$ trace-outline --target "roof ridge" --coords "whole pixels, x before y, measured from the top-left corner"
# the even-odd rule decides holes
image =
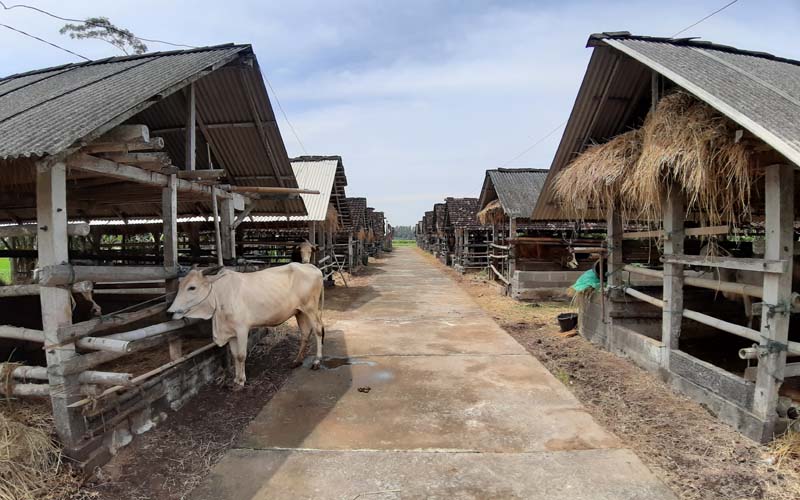
[[[5,76],[0,78],[0,83],[23,77],[60,70],[67,70],[100,64],[106,64],[146,58],[168,56],[173,55],[224,49],[226,48],[239,47],[243,49],[251,48],[251,44],[245,44],[225,43],[217,45],[167,51],[150,52],[146,53],[122,56],[114,56],[88,61],[72,63],[68,63],[60,65],[37,69]]]
[[[793,59],[777,56],[771,53],[741,49],[728,45],[718,44],[711,41],[701,40],[697,37],[674,38],[639,35],[634,35],[627,31],[620,31],[616,32],[608,32],[594,33],[590,35],[586,45],[588,47],[594,47],[601,43],[604,39],[621,39],[638,40],[656,43],[667,43],[672,45],[702,48],[743,55],[751,56],[800,66],[800,60]]]

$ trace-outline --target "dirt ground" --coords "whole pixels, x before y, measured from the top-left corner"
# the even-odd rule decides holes
[[[489,285],[484,274],[461,275],[425,254],[447,272],[509,333],[566,385],[587,408],[597,421],[615,434],[647,464],[680,498],[689,500],[744,499],[796,500],[800,498],[800,457],[788,457],[778,466],[774,465],[774,447],[760,446],[719,421],[702,406],[676,393],[657,377],[626,360],[601,349],[579,336],[561,334],[556,319],[559,313],[575,310],[569,302],[522,303],[498,294],[495,288]]]

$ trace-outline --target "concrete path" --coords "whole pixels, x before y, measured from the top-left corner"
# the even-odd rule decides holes
[[[193,493],[197,500],[290,498],[339,499],[441,498],[612,499],[674,499],[669,490],[629,450],[622,448],[617,439],[598,425],[569,391],[475,304],[461,288],[415,249],[400,248],[387,257],[367,287],[348,289],[326,304],[334,321],[328,327],[326,342],[327,368],[316,372],[300,368],[253,421],[240,440]]]

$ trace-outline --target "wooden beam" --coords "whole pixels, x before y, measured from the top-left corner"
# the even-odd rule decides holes
[[[163,138],[157,137],[153,137],[148,141],[123,142],[101,143],[93,143],[82,147],[80,151],[87,154],[100,153],[127,153],[133,151],[159,150],[164,148],[164,142]]]
[[[73,341],[91,334],[95,334],[132,323],[138,321],[163,313],[169,307],[169,303],[159,303],[139,310],[128,312],[120,312],[112,313],[80,323],[59,329],[59,337],[62,342],[69,341]]]
[[[195,87],[193,82],[185,88],[186,104],[186,113],[185,150],[186,170],[196,170],[196,116],[195,93]]]
[[[0,237],[36,236],[38,229],[37,224],[25,224],[23,225],[18,225],[0,226]],[[67,236],[77,236],[86,237],[90,232],[90,225],[87,223],[76,223],[67,225]]]
[[[107,132],[93,142],[96,143],[117,143],[142,142],[146,143],[150,141],[150,132],[148,126],[141,124],[136,124],[132,125],[119,125]]]
[[[83,384],[112,385],[128,385],[133,377],[130,373],[124,373],[97,371],[85,371],[78,376],[79,382]],[[48,380],[48,371],[46,367],[22,365],[14,367],[10,364],[0,363],[0,369],[7,369],[10,365],[13,369],[12,376],[19,379]]]
[[[763,288],[759,286],[723,281],[716,279],[701,278],[684,276],[683,280],[685,285],[693,286],[712,290],[720,292],[726,292],[760,298],[763,296]],[[662,271],[634,266],[626,265],[622,268],[627,272],[660,279],[664,279],[664,274]]]
[[[303,194],[318,195],[321,193],[317,190],[297,188],[276,187],[256,186],[245,186],[221,185],[220,188],[223,188],[233,192],[242,193],[274,194]]]
[[[764,438],[771,437],[777,417],[775,410],[778,398],[778,391],[783,382],[786,360],[789,328],[792,279],[791,268],[780,274],[769,273],[764,275],[762,319],[759,346],[761,353],[758,364],[755,393],[753,403],[753,412],[767,423]],[[765,223],[766,237],[764,258],[773,261],[789,261],[793,260],[794,188],[794,168],[788,164],[767,167],[765,177]]]
[[[165,268],[178,270],[178,238],[177,215],[177,177],[173,174],[170,178],[170,184],[162,190],[162,206],[161,206],[163,225],[163,255],[164,259],[163,263]],[[165,281],[164,293],[169,292],[171,293],[165,297],[165,302],[172,303],[172,292],[177,293],[179,285],[178,279],[171,279]],[[169,345],[170,358],[175,360],[176,354],[178,358],[182,348],[182,340],[179,336],[170,340]]]
[[[106,281],[138,281],[172,279],[177,277],[177,269],[167,269],[161,266],[74,266],[69,263],[39,267],[39,284],[43,287],[51,287],[71,284],[81,281],[101,282]]]
[[[185,179],[216,179],[226,177],[226,171],[223,169],[204,169],[206,170],[179,171],[177,172],[178,178]]]
[[[665,263],[711,267],[762,272],[767,273],[784,273],[788,267],[788,261],[771,261],[763,259],[743,258],[737,258],[721,256],[700,256],[677,254],[675,255],[664,255],[660,260]]]
[[[692,228],[684,228],[684,236],[702,236],[726,234],[739,232],[726,225],[722,225],[718,226],[711,226]],[[663,238],[667,236],[663,230],[656,230],[654,231],[639,231],[623,233],[623,239]]]
[[[235,212],[232,200],[224,199],[220,205],[221,212],[220,215],[220,225],[222,250],[223,260],[231,260],[236,258],[236,230],[234,225],[235,217]]]
[[[67,160],[68,166],[76,169],[94,172],[98,174],[133,182],[160,187],[166,187],[169,182],[169,176],[159,172],[149,171],[137,167],[117,163],[101,158],[84,154],[75,154]],[[193,193],[210,196],[212,187],[186,180],[178,179],[176,187],[178,192]],[[217,197],[231,197],[238,203],[244,203],[241,195],[218,190],[217,188]]]
[[[41,287],[37,284],[29,284],[27,285],[14,285],[0,286],[0,297],[5,297],[28,296],[39,295]],[[92,292],[93,288],[93,283],[87,281],[83,281],[72,284],[71,289],[72,293],[85,293]]]
[[[164,152],[147,152],[143,153],[108,153],[103,155],[104,158],[117,163],[138,166],[150,169],[160,169],[171,164],[172,162],[168,154]]]

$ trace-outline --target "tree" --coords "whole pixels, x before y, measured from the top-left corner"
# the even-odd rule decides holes
[[[142,41],[131,32],[126,29],[119,28],[112,24],[107,17],[92,17],[87,19],[80,24],[66,24],[59,31],[62,35],[68,33],[71,38],[76,39],[98,39],[106,42],[119,49],[128,56],[131,52],[135,54],[142,54],[147,52],[148,48]]]

